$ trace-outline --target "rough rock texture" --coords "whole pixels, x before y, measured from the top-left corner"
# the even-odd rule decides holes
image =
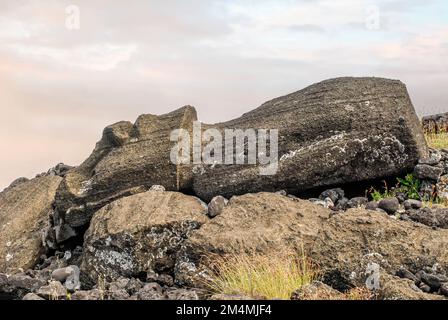
[[[120,122],[105,128],[101,139],[88,159],[78,167],[68,172],[58,191],[56,199],[56,206],[58,214],[56,224],[67,225],[73,229],[89,222],[92,214],[105,205],[121,197],[143,192],[153,185],[162,185],[169,190],[177,190],[187,188],[191,185],[191,168],[181,165],[177,166],[170,161],[170,154],[173,143],[170,143],[170,135],[172,130],[182,128],[190,131],[196,116],[196,111],[191,107],[187,106],[164,115],[158,116],[148,114],[140,116],[134,124],[127,122]]]
[[[163,273],[172,271],[175,261],[175,256],[181,245],[193,230],[198,228],[207,221],[207,208],[197,198],[174,192],[167,192],[149,191],[140,194],[118,200],[104,207],[95,214],[85,236],[83,260],[81,270],[87,278],[87,282],[95,282],[100,278],[112,280],[121,276],[130,277],[140,277],[142,273],[157,272]]]
[[[440,176],[443,172],[443,168],[433,166],[425,164],[419,164],[415,167],[414,171],[414,175],[418,178],[424,180],[430,180],[437,181]]]
[[[394,214],[399,208],[399,204],[400,206],[398,199],[395,197],[390,198],[382,199],[378,204],[378,208],[379,208],[385,211],[389,214]]]
[[[279,129],[279,166],[276,175],[261,176],[258,165],[203,165],[202,169],[196,171],[194,178],[194,190],[202,198],[208,200],[218,194],[228,198],[233,195],[251,192],[284,190],[296,192],[316,187],[327,186],[376,178],[393,175],[412,170],[419,159],[425,157],[427,153],[426,144],[421,127],[404,84],[399,81],[376,78],[338,78],[324,81],[294,93],[272,100],[232,121],[217,124],[212,127],[222,130],[226,128],[247,129]]]
[[[429,227],[416,223],[396,220],[385,213],[374,211],[358,209],[352,209],[343,214],[335,215],[325,222],[311,251],[311,257],[318,261],[324,275],[326,283],[337,289],[342,290],[365,284],[365,274],[368,263],[375,263],[389,273],[394,274],[403,266],[414,272],[426,266],[432,266],[437,263],[443,270],[448,270],[448,231],[443,229],[435,230]]]
[[[0,273],[0,300],[9,299],[22,299],[26,294],[35,292],[41,287],[47,283],[44,280],[36,279],[24,274],[20,274],[8,275]]]
[[[448,111],[447,113],[443,113],[429,116],[426,116],[422,118],[422,123],[423,127],[426,132],[447,132],[448,130]]]
[[[314,281],[311,283],[303,286],[299,289],[293,292],[291,296],[291,300],[344,300],[344,295],[340,292],[325,284],[319,281]]]
[[[177,283],[200,287],[204,285],[203,280],[207,278],[207,262],[205,258],[210,254],[221,254],[256,251],[268,253],[286,248],[300,250],[309,247],[316,237],[322,222],[330,216],[330,210],[306,201],[295,199],[272,193],[258,193],[232,197],[227,205],[220,214],[204,225],[198,230],[193,232],[188,240],[184,242],[178,255],[175,270],[175,278]]]
[[[227,205],[228,201],[227,199],[221,196],[217,196],[213,198],[208,205],[208,216],[212,218],[220,214],[225,206]]]
[[[37,301],[44,300],[46,299],[42,298],[41,297],[34,293],[29,293],[25,295],[22,300],[26,300]]]
[[[423,208],[416,210],[409,210],[405,212],[408,214],[409,218],[417,222],[433,227],[437,227],[441,228],[448,229],[448,208]]]
[[[408,279],[404,279],[391,275],[386,272],[380,272],[380,287],[377,291],[377,298],[384,300],[440,300],[444,298],[439,295],[430,294],[423,292],[416,287],[413,281]]]
[[[36,263],[39,257],[43,252],[42,237],[49,224],[49,217],[54,199],[56,190],[62,179],[56,176],[47,176],[22,182],[0,193],[0,272],[14,273],[21,269],[25,270],[33,267]]]
[[[56,281],[50,281],[49,285],[43,286],[37,290],[36,294],[41,297],[48,300],[61,300],[66,299],[68,295],[66,289],[60,282]]]

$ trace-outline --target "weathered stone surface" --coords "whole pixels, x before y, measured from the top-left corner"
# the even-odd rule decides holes
[[[376,210],[378,208],[379,202],[380,201],[370,201],[365,205],[365,209],[370,210]]]
[[[345,296],[340,292],[325,284],[319,281],[314,281],[311,283],[303,286],[299,289],[292,293],[291,300],[344,300]]]
[[[369,200],[365,197],[355,197],[351,199],[347,202],[346,208],[358,208],[367,205],[368,201]]]
[[[208,200],[218,194],[228,198],[233,195],[262,191],[274,191],[281,189],[297,191],[394,175],[412,170],[419,159],[427,155],[426,144],[421,127],[404,84],[399,81],[376,78],[338,78],[324,81],[294,93],[272,100],[234,120],[214,125],[216,129],[223,130],[227,128],[246,129],[252,128],[279,129],[279,166],[276,175],[261,176],[257,165],[205,165],[194,175],[194,190],[202,198]]]
[[[159,284],[155,283],[146,283],[143,288],[138,291],[136,295],[137,295],[138,300],[164,300],[167,298],[166,297],[163,293],[162,287]]]
[[[422,208],[417,210],[410,210],[406,211],[406,212],[411,220],[424,224],[431,227],[437,227],[441,228],[448,229],[448,208]]]
[[[71,170],[74,168],[74,167],[67,165],[63,163],[59,163],[54,167],[50,169],[47,171],[47,175],[54,175],[58,176],[63,177]]]
[[[325,222],[313,247],[310,254],[312,258],[318,261],[324,275],[326,283],[337,289],[344,289],[363,285],[366,279],[365,275],[368,263],[376,263],[389,274],[395,274],[402,266],[414,272],[426,266],[432,266],[437,263],[443,270],[448,270],[448,252],[446,248],[448,244],[448,230],[434,230],[429,227],[416,223],[397,220],[390,217],[385,213],[374,211],[358,209],[352,209],[343,214],[335,215]]]
[[[188,106],[161,116],[149,115],[141,115],[134,124],[127,122],[120,122],[105,128],[102,138],[97,144],[93,152],[88,159],[78,167],[68,172],[58,191],[56,199],[56,206],[59,213],[60,224],[68,224],[73,227],[86,224],[90,221],[92,213],[109,203],[119,198],[144,191],[153,185],[162,185],[169,190],[177,190],[187,188],[192,184],[191,169],[187,166],[173,164],[170,160],[170,154],[173,143],[170,143],[170,133],[175,129],[191,130],[196,114],[194,108]]]
[[[408,199],[404,201],[403,205],[405,209],[405,210],[414,209],[420,209],[423,205],[423,203],[421,201],[412,199]]]
[[[25,181],[0,193],[0,272],[14,273],[21,269],[26,270],[33,267],[43,252],[42,237],[49,224],[49,217],[54,199],[56,190],[62,179],[56,176],[48,176]]]
[[[20,274],[8,275],[0,273],[0,299],[22,299],[26,294],[34,292],[47,283],[39,279],[36,279],[24,274]]]
[[[393,214],[398,211],[400,205],[398,199],[395,197],[391,197],[393,198],[388,198],[380,200],[377,207],[385,211],[389,214]]]
[[[194,287],[200,287],[204,285],[203,280],[207,278],[207,257],[210,253],[223,255],[231,253],[248,252],[254,251],[267,253],[280,250],[283,248],[301,250],[310,246],[316,238],[322,222],[330,216],[331,210],[319,206],[306,201],[290,198],[273,193],[258,193],[232,197],[227,205],[220,214],[198,230],[192,232],[190,238],[184,242],[177,258],[175,270],[175,279],[178,284],[190,285]]]
[[[215,217],[220,214],[226,205],[227,205],[228,201],[227,199],[221,196],[215,196],[210,202],[208,206],[208,214],[211,218]]]
[[[425,164],[419,164],[415,167],[414,172],[415,176],[420,179],[437,181],[440,176],[443,172],[443,168],[432,166]]]
[[[100,290],[96,289],[92,289],[94,290],[81,290],[77,291],[71,295],[71,300],[104,300],[105,298],[105,293]]]
[[[172,300],[199,300],[199,296],[196,290],[180,289],[170,289],[165,292],[167,299]]]
[[[197,198],[174,192],[167,192],[149,191],[118,200],[104,207],[95,214],[85,237],[82,265],[81,269],[90,282],[95,282],[101,277],[110,281],[122,276],[129,278],[133,276],[137,277],[143,273],[152,272],[168,272],[174,268],[175,256],[181,245],[193,230],[198,228],[208,220],[206,209]]]
[[[71,267],[66,267],[62,268],[59,268],[54,270],[51,275],[52,279],[53,279],[62,283],[66,281],[67,278],[74,273],[74,269]]]
[[[423,292],[417,288],[412,280],[399,278],[391,275],[386,272],[380,272],[380,287],[377,291],[377,298],[385,300],[442,300],[443,297],[434,294],[430,294]]]
[[[448,283],[446,283],[442,285],[440,289],[440,294],[444,295],[444,296],[448,297]]]
[[[448,277],[447,277],[443,275],[437,275],[424,272],[422,272],[421,275],[421,281],[428,285],[432,290],[437,291],[439,290],[441,286],[445,283],[448,283]]]
[[[319,199],[324,200],[327,198],[330,198],[335,205],[340,199],[344,198],[345,192],[340,188],[333,188],[335,189],[330,189],[326,190],[320,194]]]
[[[46,300],[42,298],[41,297],[34,293],[29,293],[25,295],[22,300],[28,300],[35,301]]]
[[[9,189],[11,189],[21,184],[29,181],[29,179],[25,177],[22,177],[18,178],[11,183],[8,187],[3,190],[3,192]]]
[[[56,281],[51,281],[49,284],[38,289],[36,293],[39,296],[48,300],[62,300],[66,299],[68,295],[66,289],[60,282]]]

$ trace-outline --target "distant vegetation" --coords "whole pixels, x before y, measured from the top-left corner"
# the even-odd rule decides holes
[[[436,149],[442,149],[447,148],[448,150],[448,131],[443,131],[445,132],[426,132],[425,135],[428,145],[429,146]]]

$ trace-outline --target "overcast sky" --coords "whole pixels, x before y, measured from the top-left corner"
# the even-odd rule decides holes
[[[448,110],[448,0],[374,1],[346,0],[261,1],[185,0],[150,1],[146,0],[39,0],[0,0],[0,190],[19,176],[31,177],[60,162],[76,165],[83,161],[90,153],[106,125],[122,120],[134,121],[140,113],[161,114],[187,104],[196,106],[201,121],[215,122],[234,118],[272,98],[295,91],[320,80],[341,76],[377,76],[399,79],[406,83],[418,114],[424,115]],[[80,14],[78,30],[76,16],[77,8]]]

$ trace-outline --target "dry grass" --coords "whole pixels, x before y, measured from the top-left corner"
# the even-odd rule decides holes
[[[373,300],[375,299],[375,295],[372,291],[365,287],[362,288],[358,287],[352,289],[345,293],[344,292],[345,300]]]
[[[425,135],[428,145],[429,146],[436,149],[441,149],[448,148],[448,132],[441,132],[437,133],[433,132],[426,132]]]
[[[228,255],[224,257],[213,257],[213,269],[215,270],[211,280],[206,283],[209,289],[215,294],[240,295],[265,299],[289,299],[292,292],[304,285],[310,283],[318,277],[317,266],[303,255],[288,250],[280,251],[271,254],[249,253]]]

